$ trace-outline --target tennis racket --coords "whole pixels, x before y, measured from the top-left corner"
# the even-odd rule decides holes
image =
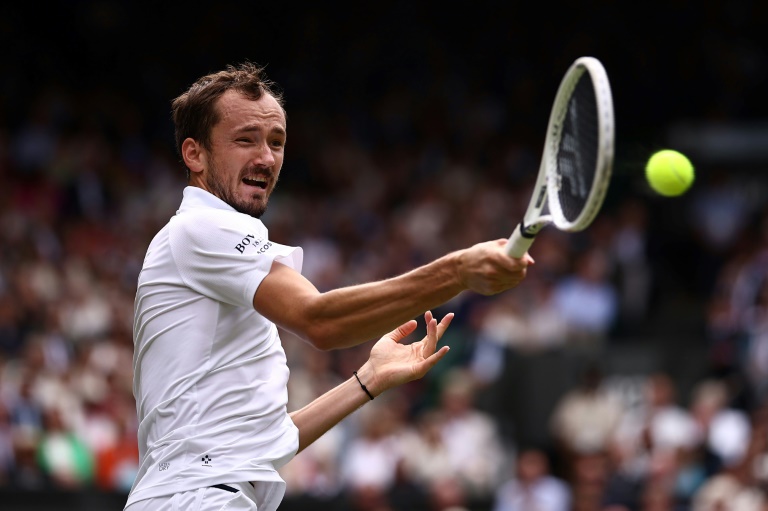
[[[524,255],[541,229],[550,224],[563,231],[574,232],[583,230],[590,225],[601,207],[607,191],[612,170],[614,150],[614,119],[612,94],[606,72],[600,61],[592,57],[581,57],[574,61],[560,83],[550,115],[538,177],[523,221],[515,228],[506,245],[506,251],[512,257],[518,258]]]

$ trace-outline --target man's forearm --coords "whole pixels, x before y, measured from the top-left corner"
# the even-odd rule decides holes
[[[477,244],[469,248],[453,252],[421,267],[399,276],[372,283],[357,285],[321,293],[303,276],[278,262],[274,263],[268,276],[263,280],[254,296],[254,307],[263,315],[281,327],[293,332],[322,350],[352,346],[380,336],[397,326],[445,303],[463,291],[470,290],[486,295],[492,295],[512,288],[519,284],[525,276],[527,266],[534,262],[527,254],[521,259],[510,258],[504,249],[507,240],[501,239]]]
[[[321,349],[332,349],[353,346],[381,336],[401,324],[445,303],[467,288],[461,283],[457,268],[459,253],[455,252],[405,274],[385,280],[342,288],[320,293],[307,280],[298,280],[292,271],[285,268],[275,268],[261,285],[270,287],[258,292],[254,301],[256,308],[280,326],[295,333]]]
[[[299,452],[315,441],[343,419],[371,400],[354,376],[330,391],[324,394],[299,410],[289,414],[291,418],[299,431]],[[362,382],[371,381],[365,365],[358,374]],[[368,387],[369,391],[378,396],[379,389]]]
[[[299,431],[299,452],[316,440],[336,424],[367,402],[389,389],[422,377],[443,358],[450,348],[446,345],[437,350],[437,344],[452,321],[453,314],[449,313],[438,323],[429,310],[425,315],[427,326],[427,335],[419,341],[404,345],[400,342],[415,331],[417,325],[416,321],[410,320],[383,336],[372,348],[368,359],[353,377],[318,398],[300,410],[289,414]]]
[[[321,294],[309,308],[311,318],[328,329],[321,335],[330,342],[332,348],[342,348],[355,345],[380,336],[401,324],[443,304],[453,298],[465,289],[460,283],[454,267],[455,263],[448,256],[430,264],[396,277],[381,281],[338,289]]]

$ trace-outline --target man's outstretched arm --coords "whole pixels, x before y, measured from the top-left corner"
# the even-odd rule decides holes
[[[496,240],[478,244],[470,248],[450,253],[428,264],[396,277],[375,282],[341,288],[321,293],[305,278],[295,271],[279,263],[274,263],[268,276],[264,278],[254,296],[254,307],[267,318],[311,343],[319,349],[332,349],[353,346],[379,337],[397,326],[445,303],[463,291],[470,290],[486,295],[496,294],[517,286],[525,278],[527,267],[534,262],[527,254],[519,259],[510,258],[503,250],[507,240]]]

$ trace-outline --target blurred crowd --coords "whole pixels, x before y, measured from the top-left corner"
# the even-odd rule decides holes
[[[701,262],[688,281],[703,312],[699,346],[709,354],[707,371],[684,400],[673,375],[661,370],[643,377],[643,392],[631,400],[611,390],[601,372],[599,356],[623,338],[654,334],[652,318],[681,295],[658,284],[664,269],[663,239],[654,241],[653,198],[616,189],[623,199],[614,202],[586,232],[574,235],[545,229],[533,247],[536,265],[520,288],[496,297],[462,295],[437,312],[455,311],[458,317],[446,337],[453,354],[424,379],[375,400],[319,440],[282,470],[289,487],[285,507],[322,502],[329,509],[371,510],[530,509],[563,510],[614,509],[711,509],[719,498],[738,509],[765,509],[768,468],[765,401],[768,364],[767,219],[760,186],[714,172],[702,176],[686,204],[691,240]],[[67,95],[41,97],[22,125],[0,129],[0,239],[0,486],[24,490],[98,488],[127,493],[137,469],[136,423],[131,384],[133,295],[137,276],[148,241],[174,212],[186,182],[170,146],[149,143],[132,131],[131,109],[116,109],[117,137],[70,116],[77,110]],[[535,149],[510,141],[487,159],[426,143],[410,150],[369,150],[350,136],[346,122],[336,121],[314,164],[301,170],[324,184],[308,190],[289,177],[277,190],[265,219],[272,239],[305,248],[304,274],[322,290],[394,275],[451,250],[505,235],[525,208],[536,166]],[[575,350],[592,360],[581,381],[559,399],[547,424],[549,443],[530,445],[501,430],[493,409],[475,399],[498,381],[505,368],[505,352],[529,356],[552,350]],[[290,409],[296,409],[348,377],[366,358],[370,344],[336,352],[319,352],[284,332],[283,340],[291,369]],[[285,175],[295,172],[289,144]]]
[[[689,194],[673,201],[649,194],[624,144],[644,126],[627,122],[620,133],[614,179],[603,211],[588,230],[572,235],[545,228],[530,251],[537,262],[520,288],[491,298],[464,294],[434,312],[457,314],[444,340],[452,346],[449,356],[423,379],[377,397],[282,468],[289,489],[282,509],[477,511],[667,511],[768,511],[768,185],[763,169],[738,169],[696,161],[700,175]],[[136,414],[132,391],[133,297],[146,246],[180,204],[185,175],[170,143],[169,100],[195,78],[162,66],[147,52],[135,77],[80,89],[55,82],[24,91],[24,80],[11,73],[0,77],[0,432],[0,489],[26,491],[97,489],[127,494],[137,470]],[[287,89],[288,135],[285,167],[264,221],[274,241],[304,247],[304,274],[321,290],[393,276],[456,249],[490,239],[507,237],[525,210],[536,173],[550,95],[571,53],[557,53],[551,61],[552,88],[537,86],[530,61],[482,53],[489,46],[483,38],[471,39],[478,52],[441,50],[427,31],[412,29],[413,53],[400,58],[386,51],[386,39],[372,35],[348,46],[320,36],[322,24],[308,16],[298,27],[311,50],[297,69],[275,68],[274,78]],[[679,53],[669,55],[642,44],[625,48],[639,65],[672,70],[691,55],[715,65],[692,64],[682,69],[711,89],[659,91],[649,82],[622,84],[625,98],[657,93],[667,102],[623,102],[622,118],[661,112],[679,94],[682,106],[716,119],[761,110],[745,106],[764,67],[747,38],[737,43],[721,34],[719,42],[699,48],[696,36],[681,42]],[[510,355],[524,361],[548,353],[577,353],[579,379],[552,399],[536,442],[520,434],[504,410]],[[290,370],[289,409],[297,409],[347,378],[366,358],[371,345],[323,353],[282,331]],[[620,375],[603,357],[615,347],[635,342],[656,349],[674,338],[664,349],[692,348],[703,356],[695,380],[684,386],[676,367],[658,366],[637,375],[631,393],[613,384]],[[89,43],[112,40],[104,34],[122,27],[105,2],[93,16]],[[496,42],[521,48],[535,29],[521,26]],[[216,34],[230,35],[221,25],[188,42],[203,55]],[[564,46],[588,53],[596,41],[576,33]],[[23,64],[59,71],[70,64],[42,57]],[[604,37],[624,42],[623,26],[617,16]],[[335,91],[324,76],[346,76],[349,88]],[[683,3],[672,3],[670,22],[685,20]],[[736,28],[747,23],[733,9],[723,26]],[[703,22],[721,24],[716,10],[701,10]],[[143,98],[113,83],[143,84]],[[502,69],[498,76],[481,75],[480,69]],[[516,391],[538,396],[536,387]],[[370,73],[342,74],[363,67]]]

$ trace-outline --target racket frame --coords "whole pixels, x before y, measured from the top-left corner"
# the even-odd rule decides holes
[[[574,61],[561,80],[550,115],[539,171],[530,201],[522,222],[514,230],[507,243],[505,250],[512,257],[521,258],[532,244],[537,234],[548,225],[553,224],[562,231],[575,232],[583,230],[593,221],[604,201],[612,171],[615,128],[611,88],[605,70],[600,61],[593,57],[581,57]],[[558,195],[560,185],[557,170],[557,156],[563,130],[563,123],[567,113],[569,100],[580,78],[585,72],[589,72],[594,90],[598,113],[598,147],[595,174],[590,191],[582,211],[574,221],[567,220],[560,207]],[[550,214],[541,214],[546,205]]]

